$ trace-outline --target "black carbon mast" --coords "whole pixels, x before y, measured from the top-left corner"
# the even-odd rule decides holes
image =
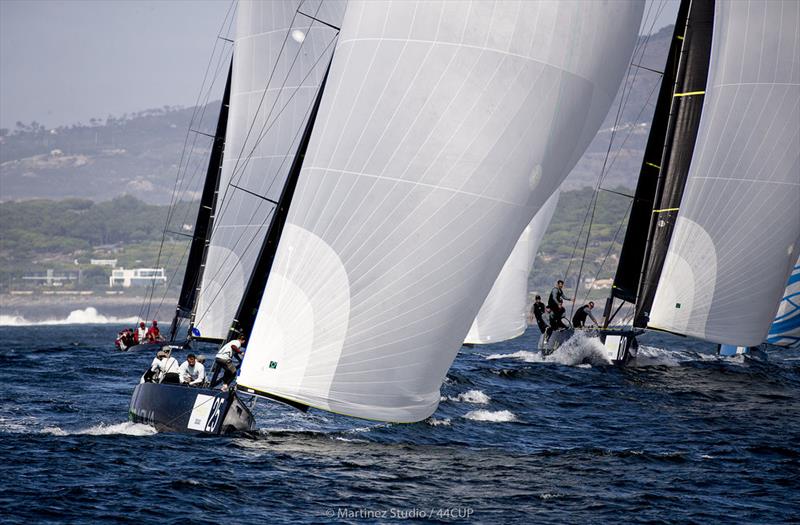
[[[645,328],[666,254],[688,174],[701,116],[710,56],[713,25],[714,0],[682,0],[680,5],[642,164],[630,216],[610,297],[607,301],[604,314],[604,325],[608,326],[617,312],[611,313],[614,298],[637,305],[633,326]]]
[[[170,331],[170,340],[175,341],[180,320],[192,317],[198,293],[206,258],[209,241],[208,235],[212,229],[223,159],[229,109],[233,62],[231,62],[228,73],[210,156],[204,185],[193,233],[182,286]]]

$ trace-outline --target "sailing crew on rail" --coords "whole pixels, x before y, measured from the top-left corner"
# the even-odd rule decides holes
[[[145,344],[146,338],[147,330],[143,321],[141,321],[135,333],[135,340],[137,344]]]
[[[146,338],[148,342],[157,342],[163,340],[160,334],[156,319],[152,321],[152,326],[147,330],[146,334]],[[144,325],[144,323],[141,324]]]
[[[179,375],[180,369],[179,363],[175,358],[171,356],[171,351],[167,345],[157,354],[157,360],[151,368],[154,372],[153,381],[160,383],[179,383],[180,379]]]
[[[566,298],[563,291],[564,281],[562,280],[558,280],[555,287],[551,290],[550,295],[548,299],[548,307],[555,311],[564,300],[569,301],[574,301],[574,298]]]
[[[545,333],[547,328],[547,324],[544,319],[544,315],[547,309],[541,299],[541,295],[535,295],[535,301],[531,308],[531,315],[536,321],[541,333]]]
[[[186,361],[180,365],[179,371],[181,384],[186,384],[190,386],[202,386],[205,380],[205,369],[203,364],[199,362],[194,354],[189,353]]]
[[[238,338],[231,341],[226,344],[220,349],[215,358],[214,371],[212,375],[211,388],[218,384],[217,378],[220,372],[223,372],[222,382],[228,386],[236,376],[237,366],[233,361],[234,357],[240,362],[244,352],[245,337],[241,334]]]
[[[592,314],[591,311],[595,306],[593,301],[590,301],[589,303],[579,308],[575,313],[573,317],[572,322],[574,328],[583,328],[586,322],[587,316],[594,322],[595,326],[598,326],[599,324]]]

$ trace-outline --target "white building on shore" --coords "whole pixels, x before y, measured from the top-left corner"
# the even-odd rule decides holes
[[[109,287],[121,286],[125,288],[133,286],[144,286],[152,284],[166,284],[166,278],[164,268],[138,268],[130,269],[118,268],[112,270],[112,274],[109,280]]]

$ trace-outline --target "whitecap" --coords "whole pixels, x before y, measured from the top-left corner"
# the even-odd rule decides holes
[[[137,322],[137,317],[127,317],[123,318],[119,317],[107,316],[100,314],[96,308],[91,307],[71,311],[66,318],[60,319],[51,319],[36,321],[29,320],[22,316],[16,315],[0,315],[0,326],[29,326],[52,325],[85,324],[131,324]]]
[[[467,413],[464,418],[476,421],[491,422],[510,422],[516,420],[516,416],[511,412],[507,410],[494,411],[482,410],[476,410]]]
[[[450,426],[452,421],[448,418],[441,419],[437,419],[433,417],[428,418],[424,421],[429,425],[434,426]]]
[[[447,399],[451,401],[460,402],[464,402],[474,404],[488,404],[491,398],[486,394],[480,390],[473,390],[475,389],[459,394],[455,397],[449,396]]]
[[[80,435],[93,435],[91,436],[114,435],[147,436],[158,433],[152,426],[136,423],[126,421],[121,423],[110,425],[106,425],[102,423],[85,429],[74,431],[66,431],[58,427],[45,427],[41,432],[57,436]]]

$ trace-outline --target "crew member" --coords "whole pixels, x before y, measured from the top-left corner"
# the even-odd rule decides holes
[[[599,324],[590,311],[594,308],[594,302],[590,301],[589,303],[579,308],[575,313],[572,320],[573,327],[578,328],[583,328],[586,322],[587,316],[593,321],[596,326]]]
[[[559,306],[564,300],[571,301],[575,299],[565,298],[563,290],[564,282],[563,280],[558,280],[555,287],[551,291],[548,301],[548,306],[553,310],[557,310]]]
[[[152,326],[147,330],[146,334],[146,338],[148,342],[156,342],[162,340],[156,319],[152,321]],[[144,324],[142,322],[142,327]]]
[[[164,346],[158,353],[156,358],[151,366],[151,370],[153,374],[152,378],[153,382],[162,383],[180,383],[180,377],[179,375],[180,367],[177,360],[171,356],[171,351],[168,346]]]
[[[221,370],[223,373],[222,381],[225,385],[229,385],[236,375],[237,367],[233,362],[234,358],[240,361],[244,351],[245,337],[241,334],[238,338],[231,341],[226,344],[220,349],[215,358],[214,371],[212,375],[211,385],[212,389],[218,383],[217,378]]]
[[[544,320],[544,316],[546,309],[544,304],[541,299],[540,295],[535,295],[535,301],[532,306],[531,311],[532,316],[534,317],[539,328],[541,333],[545,333],[547,328],[547,324]]]
[[[144,321],[141,321],[135,333],[135,342],[138,344],[145,344],[147,331]]]
[[[552,333],[556,331],[564,329],[569,327],[565,321],[564,317],[566,313],[566,309],[563,307],[563,302],[553,307],[555,308],[550,308],[551,312],[549,321],[550,325],[547,336],[549,338]]]
[[[180,377],[180,382],[183,384],[187,384],[190,386],[201,386],[205,380],[205,372],[204,365],[198,361],[194,354],[190,353],[187,357],[187,361],[181,364],[179,371]]]

